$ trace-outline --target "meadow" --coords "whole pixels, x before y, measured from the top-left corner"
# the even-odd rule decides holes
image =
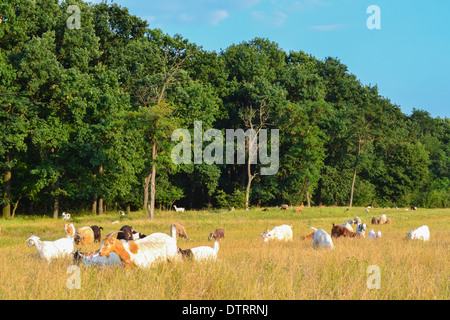
[[[95,225],[103,226],[102,236],[127,224],[136,230],[148,235],[154,232],[169,232],[169,225],[174,222],[182,223],[192,240],[178,239],[178,246],[183,249],[204,245],[214,245],[207,238],[209,232],[219,227],[225,228],[225,239],[220,242],[220,248],[217,261],[200,264],[192,261],[165,263],[149,269],[135,269],[127,271],[118,266],[104,268],[92,267],[86,268],[80,263],[81,289],[69,289],[67,268],[74,264],[72,258],[62,258],[49,264],[39,258],[36,248],[27,248],[26,239],[32,234],[37,234],[43,240],[55,240],[64,236],[64,222],[46,217],[18,217],[7,220],[0,220],[0,299],[53,299],[57,300],[86,299],[102,299],[215,300],[258,300],[375,299],[410,300],[414,299],[449,300],[449,251],[450,209],[389,210],[376,208],[367,213],[361,207],[348,210],[342,207],[304,208],[304,213],[270,208],[267,212],[259,209],[229,211],[189,211],[182,213],[171,211],[157,212],[154,220],[148,220],[144,211],[132,212],[125,218],[120,218],[116,212],[109,212],[100,216],[86,215],[72,215],[72,221],[76,227]],[[340,224],[358,215],[367,225],[366,237],[370,229],[382,231],[382,240],[334,238],[335,250],[312,249],[312,240],[300,240],[300,236],[311,233],[309,227],[322,228],[330,233],[333,222]],[[273,242],[263,243],[260,233],[269,228],[282,224],[292,225],[294,240],[288,243]],[[407,231],[425,224],[429,226],[431,236],[428,242],[405,240]],[[371,274],[366,271],[372,265],[379,267],[381,279],[381,289],[368,289],[367,281]],[[372,216],[380,217],[384,212],[392,221],[391,225],[370,225]],[[97,243],[80,248],[83,252],[98,249],[101,245]],[[120,224],[111,224],[115,220],[119,220]]]

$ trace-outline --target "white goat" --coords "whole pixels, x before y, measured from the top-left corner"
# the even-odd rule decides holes
[[[365,238],[365,233],[367,226],[367,224],[365,223],[359,223],[356,228],[356,232],[357,234],[361,234],[362,237]]]
[[[368,237],[370,239],[378,239],[382,237],[381,231],[375,232],[372,228],[369,232]]]
[[[190,258],[192,257],[195,261],[201,262],[199,261],[216,260],[217,260],[217,256],[219,249],[219,242],[215,240],[214,246],[213,248],[208,246],[204,246],[196,247],[184,250],[180,249],[179,248],[179,252],[185,257]]]
[[[32,235],[26,240],[29,247],[35,246],[39,254],[40,258],[45,259],[49,262],[53,259],[71,254],[74,249],[74,241],[73,237],[68,237],[59,239],[55,241],[41,241],[40,238],[35,235]]]
[[[119,256],[113,252],[110,253],[109,258],[105,256],[100,256],[100,250],[95,250],[94,252],[82,253],[78,250],[74,254],[74,258],[75,262],[82,261],[85,267],[92,266],[109,266],[118,265],[122,266],[121,260]]]
[[[407,234],[407,238],[410,239],[416,239],[426,241],[428,241],[430,237],[430,232],[428,226],[424,225],[420,227],[419,228],[413,229]]]
[[[310,227],[310,229],[314,230],[313,244],[313,248],[317,248],[321,247],[325,248],[334,249],[334,245],[331,237],[325,230],[321,229],[317,229],[313,227]]]
[[[282,226],[277,226],[271,229],[270,231],[268,230],[265,232],[260,234],[263,238],[265,243],[266,242],[270,240],[291,241],[293,237],[292,226],[286,225],[280,225]]]
[[[349,222],[345,222],[341,225],[344,227],[348,229],[349,231],[354,232],[354,231],[350,223]]]
[[[163,233],[154,233],[144,238],[133,241],[121,241],[111,236],[119,231],[115,231],[107,235],[102,244],[100,251],[100,257],[106,256],[109,257],[112,252],[116,253],[121,259],[122,266],[127,267],[137,267],[144,268],[153,266],[156,262],[167,260],[178,260],[180,257],[176,243],[176,239],[174,239],[168,235]]]
[[[354,218],[354,224],[360,224],[362,222],[360,218],[357,216]]]
[[[386,214],[382,214],[380,217],[380,218],[379,224],[385,224],[387,220],[387,218]]]
[[[62,215],[62,220],[69,220],[71,216],[70,213],[67,213],[63,212]]]
[[[177,206],[176,205],[172,206],[175,208],[176,212],[184,212],[185,210],[185,208],[177,208]]]

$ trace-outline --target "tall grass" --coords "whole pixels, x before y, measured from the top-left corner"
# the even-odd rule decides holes
[[[28,248],[25,241],[32,232],[46,240],[54,240],[64,236],[63,221],[46,218],[0,220],[0,299],[212,299],[256,300],[275,299],[434,299],[449,299],[449,268],[448,264],[450,209],[421,209],[414,211],[373,209],[370,213],[365,213],[363,208],[352,208],[348,212],[343,208],[305,208],[303,214],[271,208],[268,212],[259,210],[223,212],[190,211],[185,213],[159,212],[154,220],[148,221],[145,212],[132,212],[129,219],[122,219],[119,225],[110,223],[120,218],[111,212],[100,216],[81,216],[76,219],[76,227],[96,224],[103,227],[103,235],[126,224],[143,233],[163,232],[168,233],[171,222],[180,222],[185,228],[191,240],[178,239],[178,245],[182,248],[213,244],[207,240],[208,233],[219,227],[226,229],[225,239],[221,241],[218,261],[201,264],[192,261],[162,264],[150,269],[125,271],[120,267],[98,268],[94,267],[86,268],[80,263],[81,289],[68,289],[67,282],[70,275],[65,272],[73,262],[70,258],[60,259],[49,264],[39,258],[35,248]],[[368,226],[367,234],[370,229],[381,230],[383,238],[379,240],[359,239],[334,239],[335,250],[313,250],[311,240],[303,241],[299,237],[310,233],[309,225],[331,231],[331,222],[342,223],[358,215]],[[259,234],[264,230],[280,224],[291,224],[294,232],[294,240],[289,243],[272,242],[264,244]],[[427,224],[431,231],[431,240],[427,242],[405,240],[406,233],[412,228]],[[369,265],[379,266],[381,273],[381,289],[368,289],[366,283],[369,275],[366,271]],[[391,225],[371,226],[370,221],[372,216],[379,216],[384,213],[393,220]],[[81,251],[91,251],[99,248],[99,243],[83,247]]]

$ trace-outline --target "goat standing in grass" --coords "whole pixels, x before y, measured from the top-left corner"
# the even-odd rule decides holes
[[[185,210],[185,208],[177,208],[177,206],[175,205],[173,206],[177,213],[178,212],[184,212]]]
[[[323,248],[334,249],[334,245],[331,237],[325,230],[321,229],[317,229],[313,227],[310,227],[310,229],[314,230],[313,243],[313,248]]]
[[[184,227],[180,224],[176,223],[172,223],[170,227],[171,236],[172,238],[181,237],[187,240],[190,239],[187,235],[187,234]],[[175,232],[175,234],[172,234],[172,232]]]
[[[418,228],[414,229],[413,229],[407,234],[407,238],[410,239],[414,239],[426,241],[429,241],[430,236],[430,232],[428,226],[424,225]]]
[[[39,254],[40,258],[45,259],[49,262],[53,259],[66,256],[72,253],[74,249],[74,239],[75,229],[73,224],[65,224],[66,237],[53,241],[43,241],[35,235],[30,236],[26,241],[29,247],[35,246]]]

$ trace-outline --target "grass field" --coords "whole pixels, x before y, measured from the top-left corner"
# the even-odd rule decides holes
[[[70,276],[66,270],[74,262],[69,258],[60,259],[48,264],[39,258],[36,248],[28,248],[25,241],[31,233],[40,236],[42,240],[55,240],[64,236],[64,223],[60,220],[37,217],[20,217],[9,220],[0,220],[0,299],[172,299],[244,300],[289,299],[426,299],[449,300],[449,287],[450,209],[419,209],[415,211],[374,209],[365,214],[364,208],[353,208],[348,212],[343,208],[305,208],[303,214],[278,209],[223,212],[189,211],[184,213],[168,212],[159,212],[153,221],[147,220],[145,212],[132,212],[129,219],[124,219],[118,224],[111,224],[115,220],[119,220],[117,213],[107,213],[101,216],[74,216],[76,228],[95,224],[104,227],[102,235],[128,224],[138,231],[148,235],[154,232],[168,233],[171,222],[181,223],[193,241],[178,239],[178,245],[183,249],[204,245],[214,245],[206,240],[209,232],[219,227],[225,228],[226,238],[221,242],[217,261],[200,264],[192,261],[173,263],[164,263],[151,269],[126,271],[119,267],[100,268],[94,267],[86,268],[80,263],[81,289],[68,289],[67,281]],[[302,241],[299,237],[310,233],[309,226],[325,229],[330,234],[332,223],[342,223],[358,215],[368,225],[366,237],[370,229],[380,230],[384,236],[380,240],[339,238],[334,240],[335,250],[312,249],[312,240]],[[264,243],[259,235],[264,230],[280,224],[291,224],[295,237],[291,243]],[[425,224],[429,226],[431,236],[428,242],[405,240],[407,231]],[[366,271],[371,264],[379,267],[381,279],[381,289],[368,289],[367,281],[371,274]],[[370,221],[373,216],[379,217],[384,213],[393,220],[391,225],[371,226]],[[85,246],[82,251],[92,251],[99,248],[99,244]]]

